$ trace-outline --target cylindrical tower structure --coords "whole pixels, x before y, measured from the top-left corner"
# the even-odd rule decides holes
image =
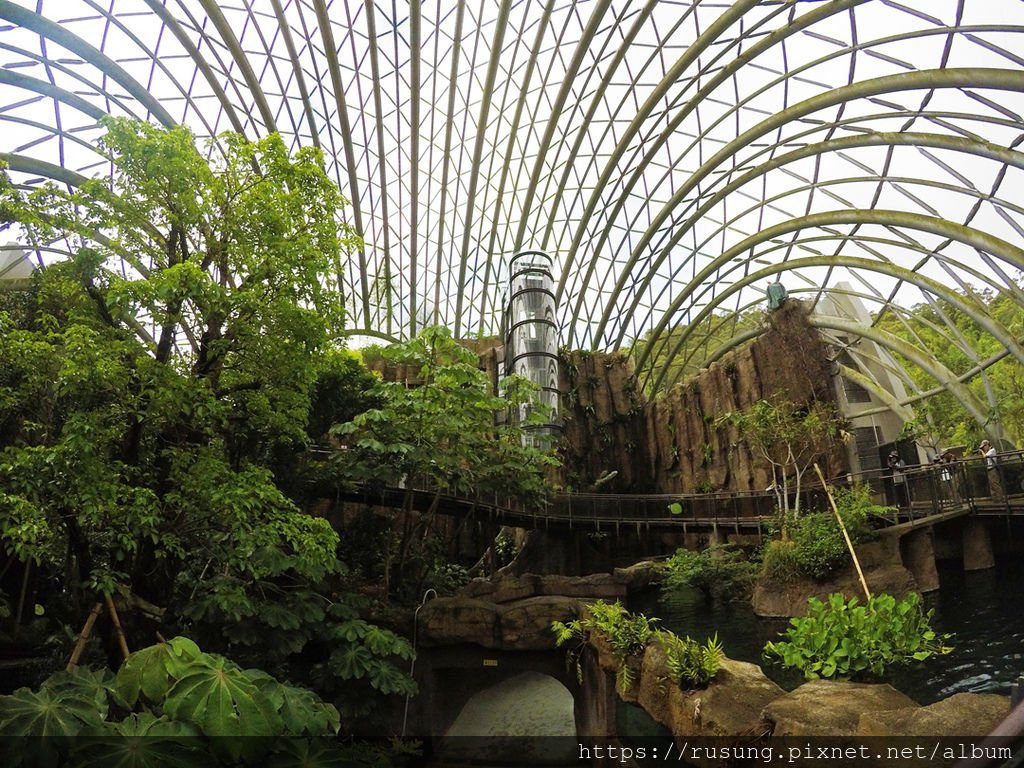
[[[516,373],[532,381],[538,387],[537,400],[550,409],[550,416],[544,424],[526,427],[526,440],[537,448],[550,448],[562,430],[559,415],[559,365],[558,361],[559,331],[556,320],[556,307],[552,271],[553,263],[550,256],[540,251],[523,251],[516,254],[510,262],[510,290],[505,309],[505,375]],[[523,423],[529,414],[530,405],[523,405],[511,412],[510,417],[514,423]]]

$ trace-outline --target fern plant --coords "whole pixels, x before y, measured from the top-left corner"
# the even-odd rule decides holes
[[[724,657],[723,647],[716,634],[702,645],[689,637],[682,638],[670,631],[657,631],[656,638],[665,653],[671,680],[682,688],[693,689],[706,687],[717,673]]]
[[[655,636],[658,619],[649,618],[642,614],[632,614],[617,601],[610,603],[599,600],[588,606],[585,616],[567,623],[556,621],[551,624],[556,637],[556,644],[559,648],[575,639],[577,645],[569,651],[567,661],[576,665],[577,679],[583,678],[579,659],[583,648],[587,644],[593,645],[595,635],[606,643],[616,663],[616,680],[619,691],[627,691],[634,683],[634,673],[628,663],[629,659],[642,653],[650,639]]]

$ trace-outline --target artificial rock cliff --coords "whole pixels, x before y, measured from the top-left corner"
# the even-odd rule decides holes
[[[607,472],[619,473],[599,488],[603,492],[638,493],[679,493],[764,490],[770,483],[770,468],[752,452],[733,427],[718,425],[720,417],[731,411],[744,411],[762,399],[770,401],[784,398],[796,403],[835,402],[835,393],[825,344],[806,320],[806,305],[792,300],[766,316],[766,330],[756,340],[732,352],[696,376],[679,383],[651,401],[641,392],[627,356],[621,353],[568,352],[562,362],[562,380],[564,424],[562,450],[567,485],[584,492]],[[841,470],[843,459],[838,453],[820,458],[833,473]]]

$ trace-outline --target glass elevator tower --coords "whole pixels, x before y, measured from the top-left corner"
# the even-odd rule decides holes
[[[527,427],[526,442],[542,449],[551,448],[561,431],[559,416],[559,372],[558,353],[559,341],[551,257],[541,251],[524,251],[516,254],[510,262],[510,292],[505,308],[505,375],[518,374],[532,381],[539,388],[535,399],[549,408],[549,417],[543,424]],[[510,417],[514,423],[523,423],[530,414],[531,405],[523,405],[511,412]]]

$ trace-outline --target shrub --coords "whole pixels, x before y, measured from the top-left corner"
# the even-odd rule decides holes
[[[789,540],[774,539],[765,545],[762,558],[762,569],[765,577],[775,582],[786,583],[794,581],[800,578],[802,574],[797,558],[797,547],[796,542]]]
[[[685,587],[690,587],[700,590],[707,598],[726,599],[744,599],[748,598],[758,571],[758,564],[750,560],[744,552],[734,546],[713,544],[703,551],[680,549],[663,564],[661,572],[662,581],[661,586],[663,592],[670,593]]]
[[[673,683],[687,689],[703,688],[707,686],[717,673],[724,655],[721,644],[716,635],[708,640],[702,645],[688,636],[683,638],[669,631],[657,631],[656,637],[666,655],[666,661]]]
[[[797,567],[802,575],[809,577],[818,581],[824,581],[834,572],[849,562],[849,553],[844,538],[832,512],[818,512],[805,515],[798,520],[793,527],[792,539],[796,545],[794,556]]]
[[[556,643],[559,648],[571,640],[578,640],[578,647],[570,651],[570,658],[576,662],[577,676],[581,677],[582,671],[578,661],[583,644],[593,644],[593,634],[598,635],[608,646],[617,664],[617,685],[621,691],[628,690],[633,681],[633,673],[627,662],[630,657],[642,653],[650,639],[654,636],[657,619],[647,617],[642,614],[631,614],[618,601],[609,604],[600,599],[587,607],[586,614],[581,618],[565,623],[558,621],[552,622],[552,630],[556,635]]]
[[[814,597],[809,599],[807,616],[790,620],[791,627],[783,634],[784,641],[766,643],[764,651],[766,658],[780,660],[784,667],[799,669],[807,679],[824,678],[846,678],[855,680],[880,677],[888,667],[924,660],[936,654],[947,654],[951,649],[942,644],[949,635],[939,636],[929,626],[933,611],[923,611],[920,598],[915,592],[898,601],[892,595],[882,594],[873,597],[864,605],[855,598],[845,601],[842,594],[829,595],[827,604]]]
[[[791,540],[770,542],[764,553],[764,573],[771,579],[784,582],[803,577],[824,581],[850,561],[848,548],[832,511],[805,514],[792,522],[789,529]],[[866,486],[854,486],[847,489],[841,488],[833,489],[836,504],[851,540],[856,543],[870,539],[875,534],[869,519],[889,513],[891,508],[873,504],[870,497],[870,488]]]

